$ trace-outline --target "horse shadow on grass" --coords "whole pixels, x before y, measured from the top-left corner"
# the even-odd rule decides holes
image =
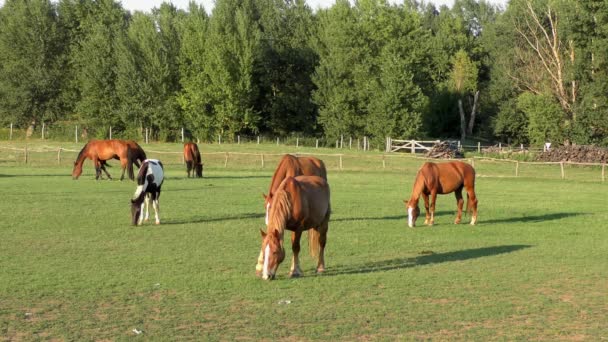
[[[326,270],[322,276],[332,276],[348,274],[361,274],[410,268],[424,265],[466,260],[493,256],[513,252],[532,247],[531,245],[503,245],[501,246],[496,246],[463,250],[443,253],[435,253],[431,251],[422,251],[419,256],[410,258],[399,258],[372,262],[358,265],[340,266]]]
[[[589,215],[588,213],[574,212],[562,212],[558,213],[554,213],[539,215],[524,216],[494,219],[487,220],[483,220],[483,216],[479,222],[481,224],[511,223],[519,222],[522,223],[534,223],[555,220],[572,217],[587,215]]]
[[[224,221],[239,220],[257,218],[261,218],[265,217],[265,213],[246,213],[232,216],[212,217],[207,217],[197,216],[187,219],[179,220],[171,220],[163,221],[162,225],[176,225],[183,224],[202,223],[217,222]]]
[[[382,216],[374,217],[351,217],[331,218],[329,222],[337,222],[360,221],[365,221],[388,220],[407,220],[407,214],[401,215]],[[447,215],[456,215],[456,212],[448,211],[440,211],[435,213],[435,217]],[[424,217],[424,213],[422,213],[422,217]]]

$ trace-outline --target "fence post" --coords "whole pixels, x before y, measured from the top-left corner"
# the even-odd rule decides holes
[[[260,136],[257,136],[257,143],[259,146],[260,142]]]
[[[43,121],[41,135],[41,139],[44,140],[44,138],[45,124]]]
[[[277,137],[277,143],[276,143],[278,147],[279,143],[279,139],[281,138]]]
[[[221,145],[221,134],[218,134],[218,144]]]
[[[515,176],[518,177],[519,171],[518,173],[519,167],[519,161],[516,161]]]
[[[224,166],[226,169],[227,165],[229,154],[227,151],[225,154],[225,164]]]
[[[319,140],[317,138],[316,140],[316,144],[315,148],[318,149]]]
[[[264,154],[261,154],[261,167],[264,168]]]
[[[78,127],[76,124],[75,129],[75,142],[78,143]]]
[[[387,168],[386,167],[385,159],[385,155],[383,153],[382,157],[382,161],[383,169]]]
[[[605,164],[606,166],[605,162],[603,165],[602,163],[602,182],[606,181],[605,180]]]
[[[500,141],[499,144],[499,152],[502,152],[502,145]]]
[[[181,142],[184,143],[184,137],[185,133],[184,131],[184,127],[182,127],[181,130]]]
[[[413,140],[410,141],[411,147],[411,154],[415,154],[415,141]]]
[[[29,163],[28,162],[28,149],[27,144],[24,149],[25,156],[24,157],[25,164]]]
[[[564,167],[564,163],[562,162],[560,162],[561,174],[561,178],[564,179],[565,179]]]
[[[240,144],[240,135],[237,135],[237,144]]]
[[[58,165],[60,165],[61,161],[61,152],[62,148],[60,146],[58,150],[57,157]]]
[[[10,124],[10,129],[9,140],[12,140],[13,130],[13,123]]]
[[[109,129],[109,139],[112,139],[112,126],[110,126]]]
[[[480,154],[481,153],[480,142],[478,142],[478,148],[477,146],[478,154]]]
[[[349,137],[349,150],[352,149],[352,137],[353,136]]]
[[[343,135],[341,135],[340,142],[340,147],[342,150],[343,146]]]
[[[296,147],[299,147],[299,137],[297,137],[296,140]]]
[[[342,155],[340,155],[339,158],[339,164],[340,170],[343,170],[343,164]]]

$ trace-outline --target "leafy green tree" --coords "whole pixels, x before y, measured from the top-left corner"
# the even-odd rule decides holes
[[[209,25],[205,49],[206,58],[205,69],[209,82],[206,88],[209,105],[213,112],[215,119],[217,133],[232,138],[236,132],[256,132],[260,114],[254,108],[258,93],[255,78],[256,65],[260,51],[261,32],[255,19],[255,8],[252,0],[217,0]]]
[[[210,82],[209,75],[205,73],[206,57],[205,50],[209,18],[203,7],[191,1],[188,12],[181,21],[180,27],[180,35],[182,43],[179,56],[181,92],[177,98],[178,103],[182,110],[187,125],[195,136],[205,139],[212,138],[214,130],[217,125],[211,102],[207,95],[206,89]]]
[[[84,2],[85,7],[80,25],[80,34],[72,43],[70,60],[74,68],[76,87],[80,90],[79,101],[75,104],[76,116],[80,117],[87,121],[90,126],[98,128],[97,135],[103,137],[107,135],[107,130],[111,126],[115,127],[121,123],[119,112],[120,103],[116,89],[117,65],[116,47],[118,38],[125,34],[128,16],[119,3],[112,0],[101,0],[97,1]],[[98,129],[102,127],[106,129]]]
[[[525,113],[528,119],[528,134],[530,143],[537,145],[541,145],[547,142],[561,142],[563,138],[563,122],[564,112],[558,103],[549,95],[536,95],[530,92],[524,92],[517,98],[517,109]]]
[[[66,56],[65,31],[59,21],[54,4],[47,0],[34,0],[30,1],[14,0],[8,0],[0,9],[0,119],[4,124],[11,122],[21,125],[57,120],[64,115],[64,109],[67,104],[62,101],[61,93],[66,81],[63,69],[66,65]]]
[[[179,91],[179,74],[178,69],[179,41],[176,24],[177,10],[173,5],[163,3],[160,8],[155,10],[152,14],[137,12],[133,15],[126,35],[120,37],[117,49],[117,69],[116,88],[120,105],[119,111],[122,119],[128,127],[135,128],[139,126],[149,127],[165,135],[158,138],[163,140],[174,139],[181,122],[181,114],[177,105],[176,95]],[[167,135],[173,132],[173,136]]]

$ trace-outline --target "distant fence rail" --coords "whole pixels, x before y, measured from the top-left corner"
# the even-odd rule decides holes
[[[463,160],[475,166],[480,176],[519,177],[523,176],[539,178],[551,178],[592,180],[597,179],[606,182],[606,163],[582,163],[566,161],[558,162],[531,162],[515,160],[474,156]],[[401,153],[363,154],[315,153],[293,152],[294,155],[315,155],[324,160],[329,169],[340,170],[378,170],[389,169],[402,171],[407,174],[416,172],[421,164],[410,162],[413,160],[442,162],[439,160]],[[66,165],[66,159],[71,165],[79,150],[57,147],[43,147],[33,148],[26,146],[22,148],[0,146],[0,162],[4,163],[11,162],[18,164],[35,165]],[[230,165],[240,167],[273,168],[284,153],[268,152],[201,152],[206,167],[226,168]],[[149,149],[145,152],[151,157],[161,159],[169,165],[178,165],[184,163],[182,151],[166,151]],[[513,168],[504,166],[512,164]]]

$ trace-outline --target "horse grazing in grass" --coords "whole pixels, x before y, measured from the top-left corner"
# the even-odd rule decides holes
[[[414,227],[417,218],[420,212],[418,205],[420,194],[423,198],[426,212],[425,224],[430,225],[434,225],[434,218],[436,198],[437,194],[446,194],[454,192],[457,202],[458,212],[454,223],[459,224],[461,220],[463,204],[462,189],[465,188],[467,195],[467,211],[473,211],[471,222],[473,226],[477,221],[477,200],[475,192],[475,170],[471,165],[457,161],[443,163],[437,163],[427,162],[422,165],[417,174],[409,201],[404,200],[408,216],[408,223],[409,227]]]
[[[323,272],[325,268],[324,259],[324,252],[330,215],[330,193],[329,186],[325,179],[317,176],[299,176],[285,178],[278,187],[274,194],[270,211],[267,232],[261,230],[262,240],[261,250],[256,267],[256,274],[266,280],[274,279],[278,267],[285,257],[285,251],[283,245],[283,238],[285,229],[293,231],[291,236],[293,256],[289,276],[296,277],[303,275],[299,265],[300,239],[303,231],[308,230],[310,255],[318,258],[317,273]]]
[[[133,163],[139,167],[139,162],[146,159],[145,151],[135,142],[115,139],[110,140],[93,140],[88,142],[81,150],[74,164],[72,175],[73,179],[78,179],[82,172],[82,167],[84,162],[87,158],[92,160],[96,171],[96,179],[101,178],[101,171],[105,172],[109,179],[112,178],[105,168],[107,160],[114,159],[120,160],[122,172],[120,180],[124,179],[125,170],[127,170],[130,179],[134,180]]]
[[[155,218],[156,224],[160,224],[159,211],[159,198],[161,191],[161,187],[164,180],[164,176],[163,165],[159,160],[149,159],[143,162],[137,176],[137,187],[131,202],[132,224],[135,225],[141,225],[145,219],[147,222],[149,218],[149,211],[150,201],[152,201],[155,214]]]
[[[297,157],[292,155],[286,154],[281,159],[273,175],[270,185],[268,195],[264,194],[265,202],[266,217],[265,221],[268,226],[268,217],[273,195],[283,180],[288,177],[294,177],[302,175],[309,176],[318,176],[327,181],[327,173],[325,165],[320,159],[313,157],[309,157],[305,156],[301,157]]]
[[[200,153],[197,144],[192,142],[184,143],[184,160],[186,164],[188,178],[190,178],[191,170],[193,178],[195,173],[197,178],[203,178],[203,166]]]

